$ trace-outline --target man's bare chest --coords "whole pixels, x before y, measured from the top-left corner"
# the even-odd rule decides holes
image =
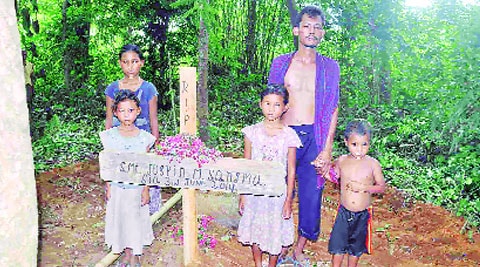
[[[290,68],[287,72],[285,76],[285,85],[289,91],[290,95],[301,94],[313,94],[315,90],[315,70],[300,68],[302,69],[296,69]]]

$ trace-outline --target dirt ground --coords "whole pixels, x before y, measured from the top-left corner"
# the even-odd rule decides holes
[[[362,256],[359,266],[480,266],[480,234],[476,231],[466,230],[464,219],[453,216],[443,208],[413,201],[399,191],[389,188],[383,196],[376,197],[374,219],[373,254]],[[37,191],[39,203],[40,222],[38,266],[93,266],[109,253],[104,244],[104,220],[105,208],[103,183],[100,179],[98,161],[92,160],[37,175]],[[217,239],[218,243],[214,249],[201,249],[199,266],[253,266],[250,249],[238,243],[235,236],[238,220],[236,196],[217,193],[198,191],[197,196],[197,213],[213,216],[216,220],[206,231]],[[154,225],[155,240],[153,244],[144,250],[145,254],[141,259],[143,266],[183,266],[183,248],[178,240],[174,240],[171,236],[172,225],[182,225],[181,203],[179,202]],[[310,258],[311,266],[329,266],[330,256],[327,251],[328,238],[334,218],[337,205],[338,193],[330,183],[326,185],[322,210],[322,234],[317,242],[307,244],[306,251]],[[167,188],[161,193],[164,202],[175,193],[175,189]],[[297,208],[296,203],[294,207],[295,219]]]

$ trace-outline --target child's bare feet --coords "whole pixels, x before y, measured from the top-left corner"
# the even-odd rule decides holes
[[[120,258],[115,266],[118,267],[125,267],[129,265],[130,261],[130,257],[126,256],[128,255],[124,253],[122,253]]]
[[[278,262],[281,263],[285,261],[286,261],[288,253],[288,248],[286,247],[282,247],[282,249],[280,255],[278,257]]]
[[[122,267],[126,266],[131,263],[130,262],[133,255],[132,254],[132,250],[128,248],[126,248],[122,254],[123,255],[119,260],[117,265]]]
[[[133,267],[139,267],[141,266],[140,261],[140,256],[136,255],[135,255],[131,257],[130,260],[130,266]]]
[[[303,251],[300,253],[294,252],[293,255],[293,259],[296,264],[299,264],[299,266],[310,266],[310,259],[307,257],[306,256],[304,252]]]

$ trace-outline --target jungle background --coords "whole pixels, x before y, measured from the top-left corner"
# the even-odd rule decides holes
[[[372,123],[374,130],[371,155],[379,159],[388,183],[410,198],[446,208],[454,215],[465,218],[466,222],[461,228],[462,234],[473,235],[480,223],[479,127],[480,43],[480,2],[474,1],[439,0],[424,8],[408,6],[401,0],[335,0],[325,1],[221,0],[138,1],[48,0],[24,0],[15,2],[22,47],[27,53],[27,61],[34,64],[34,92],[30,102],[30,123],[36,174],[75,163],[94,159],[102,148],[97,133],[104,128],[105,100],[103,91],[109,83],[123,77],[118,61],[118,52],[123,44],[134,43],[141,47],[146,58],[141,77],[156,84],[158,92],[160,135],[173,135],[179,132],[178,71],[179,66],[196,66],[198,73],[198,102],[199,134],[208,145],[225,152],[241,155],[243,143],[240,129],[259,120],[258,93],[265,84],[271,60],[277,55],[295,50],[290,17],[304,5],[316,4],[324,10],[327,18],[326,35],[317,51],[338,61],[341,68],[341,97],[339,107],[340,112],[333,157],[345,153],[342,135],[346,122],[354,118],[364,118]],[[74,185],[76,181],[62,181]]]

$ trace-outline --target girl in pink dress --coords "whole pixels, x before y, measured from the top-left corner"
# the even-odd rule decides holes
[[[270,256],[268,266],[276,266],[279,255],[284,256],[288,248],[294,242],[294,228],[292,216],[292,205],[295,174],[296,148],[301,146],[301,142],[294,130],[282,124],[281,117],[288,108],[288,92],[283,85],[275,85],[271,84],[260,94],[261,98],[260,107],[264,116],[264,120],[256,124],[243,128],[244,138],[244,157],[253,160],[276,161],[282,163],[287,171],[287,177],[279,177],[277,178],[286,181],[287,185],[284,194],[280,196],[241,195],[239,201],[239,211],[242,216],[238,228],[238,239],[242,244],[251,246],[255,266],[262,267],[262,253],[266,253]]]

